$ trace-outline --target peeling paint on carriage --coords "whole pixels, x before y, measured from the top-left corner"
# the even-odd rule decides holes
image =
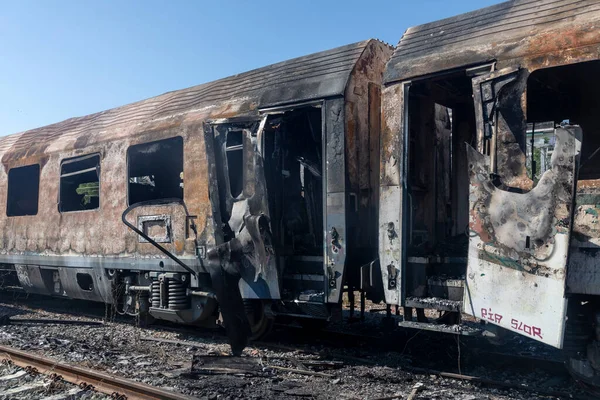
[[[346,82],[356,61],[371,42],[363,42],[289,61],[192,88],[170,93],[129,105],[10,136],[0,139],[0,157],[5,170],[0,176],[0,182],[5,182],[9,168],[37,163],[41,164],[40,207],[38,215],[44,215],[43,219],[32,217],[5,218],[6,191],[0,192],[0,229],[3,241],[1,248],[6,252],[85,255],[112,256],[126,256],[133,253],[160,255],[151,245],[137,243],[137,238],[117,221],[126,204],[126,170],[123,166],[127,148],[132,145],[177,136],[183,136],[185,150],[184,165],[185,199],[192,215],[198,216],[199,235],[205,240],[211,241],[211,232],[207,231],[211,212],[208,196],[208,172],[202,122],[211,119],[256,115],[262,93],[271,91],[281,94],[279,102],[297,101],[343,94]],[[97,152],[102,155],[101,207],[99,211],[59,214],[56,209],[60,160],[74,156]],[[283,91],[304,85],[303,79],[325,81],[319,88],[303,92],[304,98],[296,98]],[[194,255],[193,243],[185,240],[184,251],[177,251],[182,245],[167,245],[168,249],[180,255]],[[328,71],[331,60],[335,60],[348,68]],[[145,210],[144,213],[156,213],[158,210]],[[183,238],[178,230],[173,237]]]

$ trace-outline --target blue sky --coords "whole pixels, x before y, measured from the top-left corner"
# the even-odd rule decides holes
[[[406,28],[494,4],[500,0],[397,0],[393,1],[323,0],[284,1],[266,0],[177,1],[59,0],[54,1],[2,0],[0,7],[0,136],[111,108],[178,89],[195,85],[283,60],[370,38],[378,38],[395,45]]]

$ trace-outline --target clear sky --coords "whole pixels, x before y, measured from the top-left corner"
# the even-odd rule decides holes
[[[192,86],[287,59],[371,38],[377,38],[395,45],[408,27],[458,14],[501,2],[497,0],[320,0],[256,0],[172,1],[138,0],[0,0],[0,136],[5,135],[104,110],[174,90]]]

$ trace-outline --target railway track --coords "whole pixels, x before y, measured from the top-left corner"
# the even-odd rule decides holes
[[[183,400],[190,399],[190,396],[179,394],[130,380],[114,376],[89,369],[66,364],[28,352],[0,345],[0,360],[11,363],[21,368],[24,373],[16,372],[11,378],[17,378],[26,374],[42,374],[47,376],[54,382],[63,380],[75,385],[78,389],[103,393],[117,400],[142,400],[146,399],[163,400]],[[14,395],[20,390],[16,389],[8,395]]]

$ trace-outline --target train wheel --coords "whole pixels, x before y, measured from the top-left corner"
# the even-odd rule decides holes
[[[274,323],[274,319],[266,315],[265,310],[265,302],[261,300],[244,300],[246,314],[250,323],[251,333],[249,340],[254,341],[259,340],[267,336],[271,332]]]

